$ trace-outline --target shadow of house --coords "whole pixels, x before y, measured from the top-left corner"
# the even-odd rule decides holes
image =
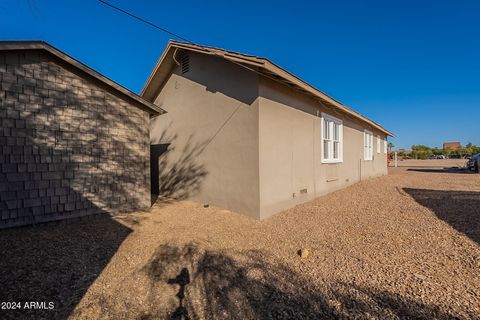
[[[91,219],[71,221],[64,226],[51,224],[0,231],[0,301],[39,301],[54,302],[55,310],[24,310],[13,312],[11,318],[48,318],[63,319],[67,317],[128,235],[130,229],[111,219],[108,215],[149,207],[149,137],[148,133],[149,113],[104,83],[43,49],[0,51],[0,71],[2,86],[0,93],[0,199],[1,227],[32,224],[96,214]]]
[[[345,310],[339,318],[361,319],[366,318],[371,319],[372,317],[376,319],[422,319],[426,320],[435,319],[475,319],[475,315],[467,311],[462,314],[454,314],[444,310],[440,306],[422,303],[421,301],[406,297],[396,293],[384,291],[379,289],[364,287],[354,284],[340,282],[335,285],[335,299],[342,305]]]
[[[438,190],[403,188],[403,190],[411,196],[417,203],[433,211],[438,218],[444,221],[459,232],[464,234],[476,243],[480,245],[480,192]]]
[[[37,310],[33,309],[9,310],[1,310],[0,317],[4,319],[66,319],[70,314],[88,289],[108,263],[131,230],[104,214],[67,222],[51,223],[33,227],[26,227],[4,230],[0,234],[0,301],[19,301],[23,304],[28,301],[43,302],[53,302],[55,309]]]
[[[152,291],[160,290],[183,270],[189,270],[189,280],[183,304],[191,319],[327,319],[372,317],[398,319],[450,319],[456,316],[443,311],[439,306],[430,305],[392,293],[372,288],[368,288],[352,283],[335,282],[324,287],[315,286],[307,276],[294,271],[280,261],[273,260],[265,252],[257,251],[236,252],[233,256],[220,251],[205,249],[194,243],[181,246],[165,245],[160,246],[144,269],[151,280]],[[176,314],[172,306],[164,308],[154,300],[149,303],[157,307],[142,317],[146,319],[168,318]]]
[[[473,172],[471,172],[465,168],[446,168],[430,169],[424,168],[426,169],[416,168],[410,168],[406,170],[409,171],[421,172],[430,173],[446,173],[465,174],[469,174]]]

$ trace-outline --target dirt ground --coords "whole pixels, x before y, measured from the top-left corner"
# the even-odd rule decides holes
[[[368,180],[291,209],[265,220],[259,221],[214,207],[206,208],[192,202],[161,202],[150,211],[115,217],[95,217],[76,223],[54,224],[0,231],[0,271],[1,301],[55,301],[55,310],[0,311],[0,317],[24,318],[29,317],[88,319],[182,319],[186,316],[191,319],[328,319],[332,318],[367,319],[480,319],[480,175],[454,168],[460,160],[413,161],[402,161],[400,168],[391,168],[388,176]],[[296,252],[301,248],[308,248],[309,256],[302,259]]]

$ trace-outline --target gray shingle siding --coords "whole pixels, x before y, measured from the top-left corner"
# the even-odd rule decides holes
[[[115,213],[150,207],[149,128],[149,114],[114,94],[108,87],[72,68],[50,55],[41,51],[8,51],[0,54],[0,228],[68,218],[103,212]]]

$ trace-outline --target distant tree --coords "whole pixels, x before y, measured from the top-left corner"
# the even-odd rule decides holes
[[[464,158],[469,154],[469,150],[466,148],[461,147],[461,148],[456,149],[454,152],[455,156],[459,158]]]
[[[412,145],[411,149],[412,151],[411,153],[400,150],[398,151],[398,155],[405,158],[410,157],[417,159],[425,159],[432,155],[445,155],[446,157],[459,158],[463,158],[471,156],[475,154],[480,153],[480,146],[477,146],[469,142],[463,147],[456,149],[440,149],[436,147],[432,148],[428,146],[424,145]],[[391,142],[388,145],[390,152],[394,146]]]
[[[389,142],[387,146],[389,151],[390,153],[394,147],[395,147],[393,143],[391,142]]]
[[[465,149],[465,155],[468,156],[472,156],[475,152],[476,146],[474,145],[470,142],[468,143],[467,143],[464,149]]]
[[[412,145],[412,151],[418,151],[431,150],[431,148],[427,146],[423,145]]]
[[[432,150],[430,147],[423,145],[413,145],[412,148],[412,156],[416,159],[426,159],[433,154]]]
[[[411,158],[411,154],[402,150],[403,151],[398,151],[398,157],[399,157],[403,159],[409,159]]]

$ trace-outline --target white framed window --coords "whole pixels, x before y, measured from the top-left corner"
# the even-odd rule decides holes
[[[377,135],[377,153],[380,153],[381,151],[381,140],[380,135]]]
[[[384,154],[387,154],[388,150],[388,142],[386,137],[384,140]]]
[[[339,119],[324,113],[321,113],[321,127],[322,143],[321,145],[322,163],[334,163],[343,162],[343,121]]]
[[[365,130],[364,131],[364,160],[373,160],[373,134],[371,131]]]

